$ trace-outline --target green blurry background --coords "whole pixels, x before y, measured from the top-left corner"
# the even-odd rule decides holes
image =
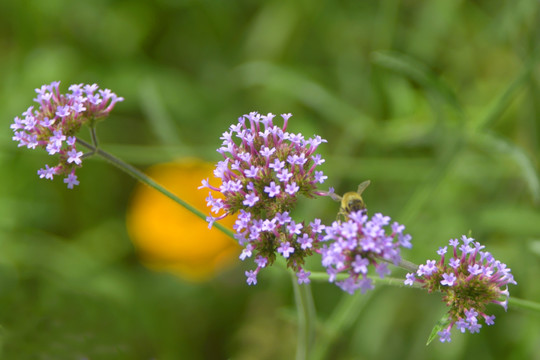
[[[364,195],[371,213],[381,212],[406,225],[415,245],[403,257],[418,263],[434,257],[439,246],[470,231],[499,259],[511,267],[519,286],[510,288],[511,295],[540,302],[539,126],[540,98],[540,2],[536,0],[475,0],[223,1],[122,1],[4,0],[0,2],[0,166],[0,359],[290,359],[294,357],[296,316],[290,276],[280,268],[263,270],[256,287],[247,287],[243,273],[252,263],[241,264],[204,284],[189,283],[168,274],[152,272],[140,265],[125,228],[125,214],[135,181],[98,159],[88,161],[78,172],[81,185],[70,192],[59,178],[53,182],[38,179],[36,171],[50,160],[45,152],[17,148],[8,125],[31,104],[35,88],[59,79],[65,92],[69,83],[96,83],[126,98],[98,128],[103,148],[140,167],[191,155],[216,162],[220,134],[242,114],[252,111],[295,114],[288,130],[320,135],[329,141],[319,148],[327,160],[323,169],[338,194],[353,189],[366,178],[373,182]],[[351,304],[344,326],[329,350],[333,359],[540,359],[540,315],[511,308],[507,313],[493,305],[497,323],[475,335],[454,333],[452,343],[424,345],[434,323],[446,310],[438,296],[411,289],[380,287],[366,296],[350,298],[330,283],[312,285],[322,333],[331,332],[326,322],[343,299]],[[296,216],[334,221],[338,205],[327,198],[300,203]],[[319,269],[315,258],[310,269]]]

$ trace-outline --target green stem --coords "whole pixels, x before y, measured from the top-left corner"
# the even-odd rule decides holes
[[[315,309],[310,284],[305,284],[299,285],[295,273],[291,272],[296,305],[298,316],[298,336],[297,343],[296,360],[303,360],[308,359],[308,353],[313,342],[316,319]]]
[[[77,143],[89,149],[92,153],[100,156],[121,170],[143,183],[153,188],[185,208],[187,210],[206,221],[206,215],[202,212],[177,196],[139,170],[109,153],[92,145],[81,139],[77,138]],[[234,234],[231,230],[216,222],[212,225],[225,234],[234,239]]]
[[[396,266],[400,267],[408,271],[412,272],[416,272],[418,269],[418,265],[415,264],[409,261],[404,259],[400,259],[400,261]],[[393,261],[381,258],[381,260],[387,263],[394,265],[394,263]]]
[[[540,303],[522,299],[511,296],[508,301],[509,305],[516,307],[533,311],[540,313]],[[368,276],[374,283],[378,284],[401,287],[405,286],[404,283],[404,279],[394,278],[390,277],[386,277],[382,279],[377,276]],[[312,272],[309,278],[313,281],[328,281],[329,275],[323,272]],[[343,280],[350,276],[347,274],[342,274],[344,273],[336,275],[336,280]],[[408,287],[421,289],[423,285],[416,282],[411,286]]]
[[[379,284],[400,287],[405,287],[404,281],[406,280],[400,278],[386,277],[381,279],[379,276],[372,276],[368,275],[367,277],[371,279],[375,284]],[[313,281],[320,281],[320,282],[324,281],[328,282],[329,274],[322,272],[312,272],[309,278]],[[349,274],[341,273],[336,275],[336,280],[341,281],[339,280],[344,280],[350,276]],[[407,287],[417,288],[421,288],[422,284],[416,282],[411,286],[407,285]]]
[[[531,310],[540,313],[540,303],[535,302],[527,300],[516,298],[511,296],[508,300],[509,305],[510,305],[524,309]]]
[[[90,130],[92,141],[93,144],[96,149],[99,148],[98,140],[96,131],[95,127],[91,127]]]

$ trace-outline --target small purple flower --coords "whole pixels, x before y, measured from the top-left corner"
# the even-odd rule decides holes
[[[268,193],[269,198],[270,197],[274,197],[280,193],[280,185],[276,185],[276,184],[273,180],[270,184],[270,186],[266,186],[264,189],[264,192]]]
[[[303,227],[302,223],[297,223],[293,221],[290,221],[288,227],[287,225],[287,230],[290,234],[294,234],[298,235],[300,234]]]
[[[494,322],[495,316],[493,315],[489,316],[484,314],[483,316],[485,320],[485,323],[489,326],[494,324]]]
[[[456,328],[462,333],[465,333],[468,328],[468,324],[466,320],[462,318],[460,318],[455,324]]]
[[[309,275],[311,275],[311,272],[305,272],[304,269],[301,269],[300,271],[296,273],[297,278],[298,280],[298,284],[302,284],[303,283],[307,284],[310,283]]]
[[[410,273],[406,274],[406,280],[404,282],[405,285],[413,286],[414,282],[416,279],[414,275],[414,273]]]
[[[370,261],[366,258],[362,258],[361,255],[356,255],[354,260],[351,264],[355,273],[358,273],[367,274],[369,262]]]
[[[66,141],[67,145],[72,146],[74,146],[76,142],[76,137],[72,136],[69,136]]]
[[[25,128],[24,122],[18,117],[15,117],[14,119],[14,123],[10,125],[10,127],[14,132]]]
[[[268,263],[268,259],[263,257],[259,255],[258,255],[255,260],[255,262],[258,266],[260,268],[265,268]]]
[[[460,259],[458,258],[451,258],[449,262],[449,266],[453,268],[453,269],[457,269],[460,265]]]
[[[98,106],[102,103],[102,100],[98,94],[94,95],[88,95],[87,97],[88,101],[91,105]]]
[[[62,146],[56,142],[51,142],[46,145],[46,149],[49,155],[53,155],[62,151]]]
[[[248,271],[245,271],[245,274],[247,278],[246,281],[248,285],[256,285],[257,283],[257,272],[252,270]]]
[[[24,129],[30,132],[33,131],[38,124],[38,120],[33,116],[27,116],[25,119],[26,126],[24,126]]]
[[[437,254],[441,256],[445,254],[447,252],[447,248],[446,246],[444,247],[440,247],[438,251],[437,250]]]
[[[324,175],[322,171],[315,171],[315,180],[320,183],[324,183],[324,182],[328,177]]]
[[[250,244],[247,245],[243,250],[240,255],[239,258],[243,261],[247,258],[251,257],[252,255],[253,246]]]
[[[69,106],[59,106],[57,107],[56,116],[61,117],[66,117],[70,115],[69,108]]]
[[[275,219],[280,223],[278,224],[283,225],[288,223],[291,221],[291,217],[289,216],[289,212],[286,211],[282,213],[278,213],[275,215]]]
[[[281,254],[284,258],[288,258],[294,251],[294,249],[290,244],[289,242],[284,242],[286,243],[281,243],[281,245],[277,248],[277,252]]]
[[[274,154],[276,150],[275,148],[271,148],[264,146],[261,150],[261,152],[260,152],[262,156],[268,159],[269,158]]]
[[[299,186],[295,183],[297,182],[293,182],[291,183],[286,185],[285,188],[285,192],[292,196],[294,196],[299,189]]]
[[[259,173],[259,168],[253,165],[251,165],[250,169],[245,170],[245,174],[246,178],[253,178],[257,177],[258,171]]]
[[[62,142],[66,140],[66,136],[64,134],[63,136],[62,130],[56,130],[54,131],[53,132],[53,136],[49,138],[49,143],[53,144],[53,143],[60,147],[62,146]]]
[[[419,276],[430,275],[437,270],[436,264],[436,260],[427,260],[426,265],[422,264],[418,267],[417,274]]]
[[[64,179],[64,183],[66,183],[68,188],[72,190],[75,185],[79,185],[79,181],[77,180],[77,176],[72,173],[71,173]]]
[[[469,323],[469,328],[470,333],[477,333],[479,332],[482,325],[476,322],[472,323]]]
[[[443,280],[439,283],[441,283],[441,285],[449,286],[453,286],[455,281],[456,281],[456,276],[452,273],[448,274],[444,273],[442,274]]]
[[[305,164],[307,160],[304,153],[301,153],[300,156],[296,154],[291,155],[287,158],[287,162],[292,165],[296,165],[294,164],[301,166]]]
[[[80,159],[83,154],[83,152],[76,152],[78,151],[74,148],[67,152],[68,157],[67,162],[70,163],[75,163],[76,165],[80,165],[82,162],[82,160]]]
[[[441,342],[450,342],[451,340],[451,336],[450,329],[445,329],[445,330],[438,332],[439,337]]]
[[[52,168],[48,166],[50,165],[45,165],[45,169],[40,169],[38,170],[38,174],[40,178],[44,178],[52,180],[54,175],[56,174],[56,170],[58,170],[54,167]]]
[[[479,321],[483,318],[487,325],[493,325],[495,317],[485,314],[486,306],[491,303],[499,304],[506,310],[509,296],[508,284],[517,284],[507,266],[496,259],[489,253],[482,250],[484,246],[470,237],[463,236],[460,240],[450,239],[449,244],[454,250],[451,258],[445,264],[445,252],[438,250],[441,261],[428,260],[428,263],[436,265],[433,271],[425,271],[426,266],[420,266],[417,272],[418,277],[413,277],[414,274],[408,274],[406,284],[411,285],[415,282],[419,283],[430,292],[439,291],[443,293],[443,300],[449,308],[448,317],[448,326],[445,330],[438,332],[441,342],[450,342],[450,330],[454,326],[460,331],[474,333],[479,332],[482,326]]]
[[[313,239],[310,238],[309,235],[304,233],[302,236],[297,239],[297,241],[300,245],[303,250],[314,247],[313,246]]]
[[[293,177],[293,173],[291,172],[287,169],[283,169],[277,173],[276,176],[279,180],[280,182],[284,182],[284,183],[289,181],[289,179]]]
[[[259,197],[254,193],[249,193],[243,202],[243,204],[248,206],[252,208],[259,199]]]
[[[27,148],[31,149],[35,149],[38,145],[39,144],[38,141],[37,135],[29,135],[27,138]]]
[[[483,270],[483,269],[479,264],[475,264],[473,265],[469,265],[468,268],[469,273],[474,276],[482,274]]]
[[[275,160],[274,158],[274,162],[269,165],[269,168],[273,169],[276,173],[280,171],[280,170],[284,168],[285,164],[285,162],[280,160],[276,158]]]
[[[311,227],[313,232],[316,233],[320,233],[325,229],[325,225],[322,225],[320,219],[316,219],[308,225],[312,226]]]
[[[82,112],[86,111],[86,107],[84,106],[82,102],[76,102],[75,104],[71,106],[71,108],[74,112],[78,113],[82,113]]]

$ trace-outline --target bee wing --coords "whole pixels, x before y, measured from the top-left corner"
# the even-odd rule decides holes
[[[366,188],[370,185],[370,180],[367,180],[359,184],[357,192],[360,196]]]

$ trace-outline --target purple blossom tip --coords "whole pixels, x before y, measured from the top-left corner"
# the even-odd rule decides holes
[[[317,190],[317,184],[322,182],[327,178],[316,167],[325,162],[319,154],[314,153],[318,145],[326,141],[317,136],[307,139],[301,134],[289,133],[286,129],[290,114],[283,115],[283,126],[276,125],[279,119],[273,114],[262,115],[256,112],[251,112],[239,118],[237,123],[231,125],[220,137],[221,145],[217,151],[225,158],[216,164],[214,175],[221,185],[217,188],[210,186],[208,179],[202,181],[200,189],[208,187],[211,191],[206,200],[211,212],[222,215],[208,218],[213,222],[233,214],[239,214],[234,226],[235,238],[245,248],[241,255],[242,260],[252,257],[260,269],[272,264],[278,254],[286,259],[288,266],[292,268],[299,274],[302,281],[308,281],[301,269],[303,259],[320,249],[324,227],[318,220],[307,225],[303,222],[295,222],[289,215],[294,208],[300,195],[311,197],[322,194]],[[254,276],[251,272],[248,277],[248,283],[254,283]],[[222,196],[213,196],[212,192],[219,192]]]
[[[70,189],[79,184],[74,171],[81,166],[83,153],[76,150],[76,133],[82,126],[103,118],[107,117],[117,101],[122,100],[109,90],[100,91],[100,94],[93,94],[98,88],[97,84],[90,85],[76,84],[69,87],[69,92],[61,95],[59,89],[60,82],[53,82],[35,89],[37,96],[33,99],[39,106],[31,106],[19,117],[15,117],[14,122],[10,127],[14,132],[13,140],[18,142],[19,147],[25,146],[30,149],[42,148],[50,155],[59,155],[59,164],[53,168],[39,169],[38,174],[41,178],[52,179],[54,175],[66,175],[64,181]]]
[[[349,213],[349,220],[344,222],[336,221],[325,228],[324,241],[333,241],[321,249],[322,265],[327,268],[327,272],[334,275],[340,272],[345,272],[349,275],[345,280],[335,283],[345,291],[351,293],[359,289],[363,293],[373,288],[372,280],[367,277],[371,265],[382,278],[390,272],[387,266],[382,260],[397,263],[401,260],[400,251],[401,244],[399,238],[403,236],[404,226],[394,224],[387,229],[390,223],[390,218],[381,214],[376,214],[369,220],[363,211]],[[331,276],[331,282],[336,277]]]
[[[437,252],[441,259],[437,262],[430,260],[424,265],[420,265],[417,272],[417,278],[408,273],[405,283],[411,286],[413,282],[418,282],[430,291],[439,291],[443,293],[443,300],[450,309],[448,314],[450,326],[446,329],[438,333],[442,342],[450,341],[450,329],[454,326],[462,332],[478,333],[482,326],[481,319],[488,325],[493,325],[495,317],[485,313],[486,306],[491,303],[500,304],[506,311],[509,294],[507,285],[515,283],[512,275],[507,266],[496,259],[489,253],[482,250],[486,247],[468,236],[462,236],[461,240],[450,239],[449,244],[453,249],[450,259],[445,259],[446,249],[442,248]]]

